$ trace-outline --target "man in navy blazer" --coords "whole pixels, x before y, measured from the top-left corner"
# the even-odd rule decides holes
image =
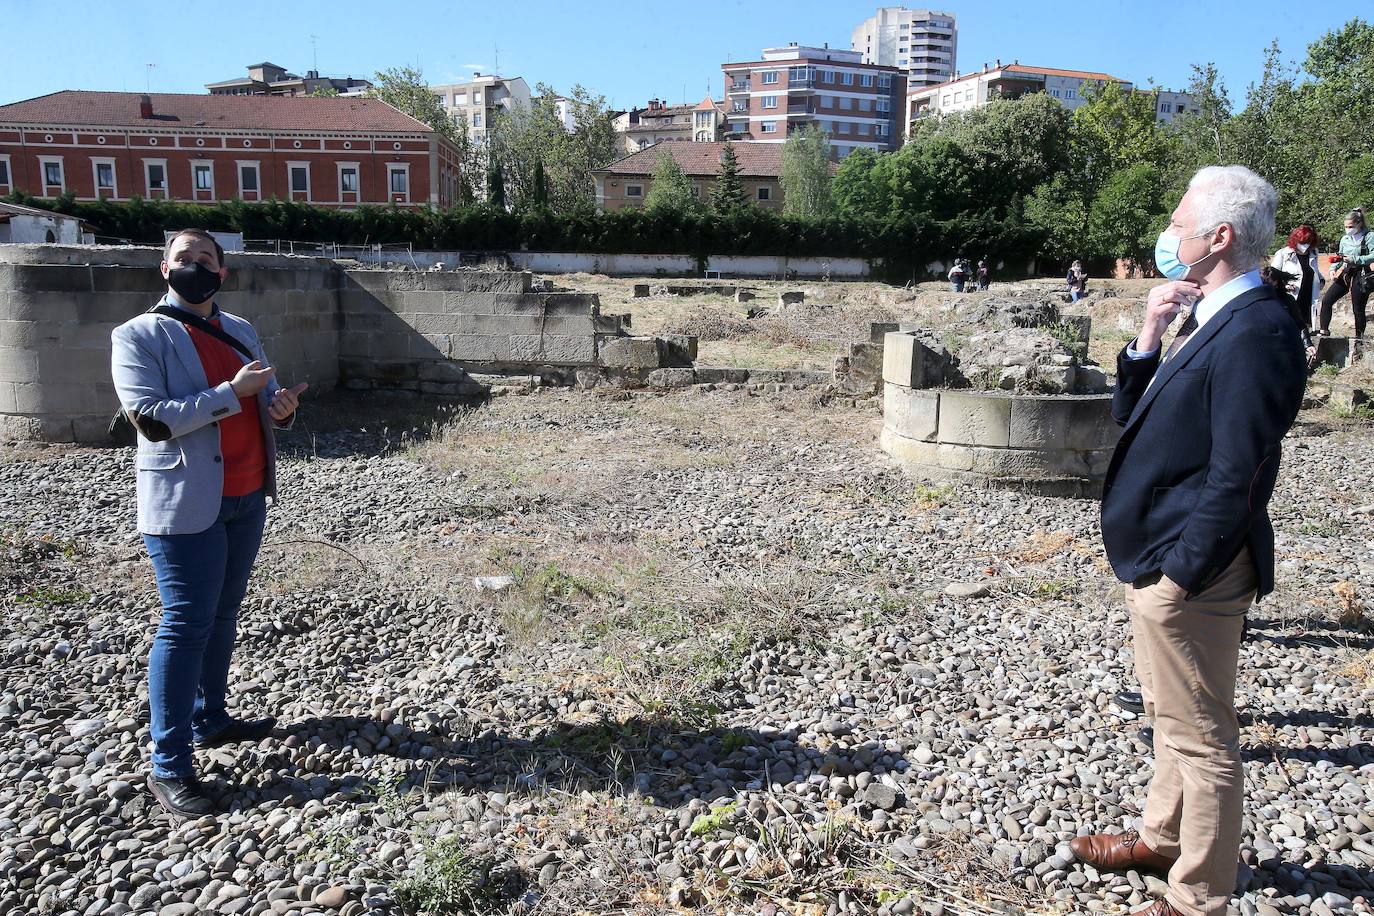
[[[1297,327],[1274,292],[1260,281],[1259,268],[1274,231],[1277,196],[1272,186],[1243,166],[1205,168],[1196,174],[1156,245],[1156,265],[1170,281],[1151,290],[1140,335],[1120,353],[1112,414],[1123,430],[1106,477],[1100,520],[1108,559],[1126,589],[1137,666],[1147,713],[1154,722],[1156,766],[1140,830],[1078,837],[1071,844],[1077,857],[1102,869],[1146,869],[1168,874],[1168,894],[1146,911],[1154,916],[1224,913],[1235,887],[1242,821],[1243,782],[1234,691],[1245,611],[1274,586],[1274,533],[1266,510],[1276,483],[1284,438],[1300,409],[1306,378],[1304,350]],[[1166,348],[1163,334],[1187,304],[1192,312]]]
[[[121,404],[138,431],[137,468],[138,525],[154,567],[164,612],[149,657],[150,734],[153,747],[148,789],[165,810],[177,817],[200,817],[214,808],[195,776],[192,748],[266,738],[274,721],[231,718],[226,706],[227,684],[238,613],[261,542],[268,498],[276,498],[274,430],[290,427],[305,383],[288,390],[279,386],[250,322],[220,310],[214,297],[227,273],[220,245],[204,230],[183,230],[168,239],[161,268],[169,290],[155,308],[124,323],[112,332],[112,376]]]

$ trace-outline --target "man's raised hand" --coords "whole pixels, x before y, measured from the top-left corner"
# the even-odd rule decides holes
[[[308,387],[308,383],[301,383],[289,389],[281,388],[276,391],[272,402],[268,408],[269,416],[276,421],[284,421],[294,413],[298,406],[298,398]]]

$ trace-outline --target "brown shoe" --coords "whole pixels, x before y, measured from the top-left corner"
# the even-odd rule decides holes
[[[1176,859],[1163,856],[1149,848],[1137,832],[1131,830],[1118,835],[1104,834],[1077,837],[1070,842],[1070,847],[1077,859],[1100,869],[1119,871],[1142,869],[1166,875]]]
[[[1174,907],[1165,899],[1161,898],[1153,903],[1148,907],[1144,909],[1135,911],[1131,916],[1186,916],[1181,911]]]

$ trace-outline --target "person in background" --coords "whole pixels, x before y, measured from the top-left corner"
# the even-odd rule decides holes
[[[1333,272],[1332,282],[1321,299],[1320,332],[1321,336],[1329,336],[1333,305],[1350,292],[1356,339],[1363,338],[1366,324],[1366,307],[1371,289],[1371,264],[1374,264],[1374,241],[1368,232],[1363,210],[1358,208],[1349,212],[1344,221],[1345,233],[1341,239],[1335,260],[1339,265]]]
[[[1080,260],[1075,259],[1072,263],[1066,277],[1066,281],[1072,302],[1077,302],[1082,298],[1086,290],[1087,275]]]
[[[977,290],[984,291],[989,288],[990,280],[990,270],[986,259],[981,259],[978,265],[976,274],[977,284]]]
[[[112,331],[112,378],[121,406],[139,435],[136,456],[138,526],[151,559],[163,608],[148,662],[152,759],[147,788],[161,807],[176,818],[198,818],[215,810],[213,801],[196,778],[192,748],[261,740],[271,733],[275,720],[233,718],[225,705],[239,610],[263,536],[268,499],[276,500],[276,451],[273,431],[291,427],[304,383],[289,389],[280,387],[250,322],[220,310],[215,297],[228,273],[221,247],[207,231],[190,229],[173,234],[166,243],[161,269],[169,288],[155,307]]]
[[[1315,230],[1310,224],[1301,224],[1291,232],[1284,247],[1275,252],[1270,261],[1270,267],[1286,274],[1292,278],[1286,288],[1288,293],[1306,312],[1306,317],[1299,323],[1307,332],[1318,325],[1322,290],[1326,281],[1319,269],[1319,240]]]
[[[1311,310],[1302,306],[1299,301],[1289,291],[1300,279],[1272,266],[1267,266],[1261,270],[1261,280],[1273,288],[1298,327],[1301,334],[1309,368],[1315,365],[1317,350],[1316,343],[1312,337],[1308,323],[1311,316]]]
[[[948,276],[953,291],[958,292],[964,291],[967,276],[964,262],[962,258],[956,258],[949,272]]]

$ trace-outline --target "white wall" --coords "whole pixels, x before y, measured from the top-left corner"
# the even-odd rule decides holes
[[[518,268],[541,273],[565,273],[580,272],[627,276],[682,275],[695,275],[698,266],[694,257],[682,255],[601,254],[554,252],[511,252],[510,256]],[[721,272],[724,277],[759,278],[781,277],[788,271],[795,271],[798,277],[816,278],[828,273],[831,278],[860,279],[870,276],[869,265],[865,260],[856,258],[790,258],[783,256],[713,256],[708,259],[707,270]]]
[[[56,243],[71,245],[80,245],[83,241],[79,220],[50,216],[24,215],[11,215],[9,223],[9,238],[5,240],[14,243],[46,243],[49,230],[53,233]]]

